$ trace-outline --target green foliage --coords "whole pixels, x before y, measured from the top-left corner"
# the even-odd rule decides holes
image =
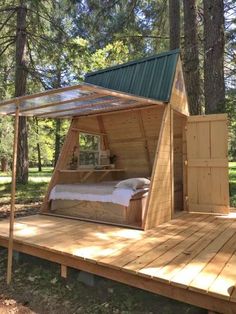
[[[226,99],[226,107],[229,118],[229,157],[232,161],[236,160],[236,109],[235,104],[236,94],[236,90],[232,90],[228,92]]]
[[[0,160],[1,158],[5,158],[9,161],[11,161],[12,155],[13,134],[13,127],[12,118],[10,117],[1,117],[0,115]]]
[[[129,51],[127,45],[126,45],[121,41],[115,41],[115,42],[107,44],[105,47],[97,50],[89,56],[87,63],[87,67],[85,72],[87,72],[101,69],[128,61],[129,55]]]
[[[50,180],[52,173],[52,167],[44,167],[40,173],[34,168],[30,168],[29,175],[29,181],[27,185],[23,184],[17,184],[16,191],[16,203],[28,203],[42,201],[46,191],[48,183]],[[11,194],[11,178],[10,174],[2,176],[3,175],[0,171],[0,206],[4,204],[8,204],[10,202]]]
[[[230,191],[230,203],[231,207],[236,207],[236,162],[230,162],[229,165],[229,173]]]
[[[29,139],[30,137],[29,146],[29,160],[31,165],[36,165],[38,161],[37,143],[38,145],[39,143],[41,154],[41,161],[43,165],[52,165],[53,155],[54,143],[54,139],[52,136],[54,129],[54,125],[53,120],[48,120],[38,119],[37,124],[35,118],[31,119],[29,119]]]

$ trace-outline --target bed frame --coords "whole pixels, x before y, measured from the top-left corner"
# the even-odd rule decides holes
[[[146,204],[147,196],[136,198],[131,199],[128,207],[121,205],[108,202],[93,202],[89,201],[67,200],[51,200],[51,211],[57,215],[68,216],[68,214],[72,217],[77,218],[93,220],[104,222],[110,222],[120,224],[137,226],[141,226],[144,217]]]

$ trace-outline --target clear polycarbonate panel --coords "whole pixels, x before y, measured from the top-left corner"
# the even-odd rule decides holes
[[[74,116],[96,114],[96,113],[119,110],[124,108],[135,107],[143,105],[135,100],[126,99],[123,95],[119,95],[116,91],[115,96],[111,95],[111,91],[103,89],[101,92],[97,86],[79,84],[81,85],[74,86],[67,88],[55,90],[50,90],[42,93],[29,96],[25,99],[19,98],[0,102],[0,114],[14,114],[16,109],[16,102],[21,100],[19,107],[19,114],[23,116],[36,116],[44,118],[66,118]]]
[[[1,106],[0,107],[0,114],[4,115],[9,114],[12,112],[15,112],[16,110],[16,105],[14,104],[7,104],[9,105]]]
[[[91,92],[86,92],[78,90],[74,90],[70,91],[66,91],[59,93],[46,95],[35,98],[30,99],[22,102],[20,106],[21,106],[21,110],[29,109],[43,105],[51,104],[65,101],[70,100],[76,99],[80,97],[86,96],[91,94]]]
[[[54,106],[59,103],[62,102],[69,101],[73,102],[74,99],[78,100],[78,99],[95,95],[95,93],[78,89],[71,90],[65,91],[61,91],[58,88],[58,92],[52,93],[49,89],[48,94],[48,95],[44,93],[45,94],[37,96],[36,98],[33,94],[31,97],[33,97],[26,100],[22,100],[20,103],[20,113],[22,110],[22,115],[32,115],[27,113],[23,114],[24,111],[27,110],[33,111],[36,108],[44,107],[51,104]],[[12,99],[12,103],[11,101],[6,101],[9,103],[5,105],[0,103],[0,114],[12,114],[16,111],[15,99]],[[43,109],[42,113],[45,112],[46,109]],[[50,108],[49,111],[50,113]]]
[[[67,118],[73,116],[80,116],[85,115],[96,114],[102,112],[117,111],[115,110],[130,108],[132,109],[132,107],[137,107],[137,102],[135,101],[122,101],[124,102],[118,101],[120,102],[112,102],[107,104],[95,105],[93,107],[89,108],[83,108],[85,109],[80,108],[67,112],[54,113],[45,115],[46,117],[51,118]],[[139,104],[140,107],[144,104]]]
[[[114,97],[109,96],[101,97],[98,96],[98,98],[90,100],[84,101],[73,101],[65,104],[61,104],[53,105],[48,107],[38,108],[33,110],[29,110],[22,112],[23,114],[28,115],[44,115],[48,116],[48,114],[55,113],[65,112],[78,109],[81,108],[86,108],[90,107],[99,103],[107,102],[111,102],[117,99]]]

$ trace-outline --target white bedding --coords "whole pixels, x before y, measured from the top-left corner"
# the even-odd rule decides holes
[[[110,202],[124,206],[128,206],[131,198],[136,194],[142,191],[147,192],[148,188],[140,190],[140,189],[134,191],[132,188],[115,188],[117,181],[103,182],[95,184],[64,184],[56,185],[52,190],[50,194],[50,200],[59,200],[57,199],[66,200],[80,200],[89,201]]]

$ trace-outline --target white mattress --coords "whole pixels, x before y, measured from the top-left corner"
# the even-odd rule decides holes
[[[52,190],[50,194],[50,200],[59,200],[57,199],[66,200],[80,200],[89,201],[110,202],[124,206],[128,206],[131,199],[134,195],[141,192],[141,191],[148,192],[148,188],[140,190],[140,189],[135,191],[131,188],[114,188],[118,181],[108,181],[94,184],[64,184],[56,185]]]

